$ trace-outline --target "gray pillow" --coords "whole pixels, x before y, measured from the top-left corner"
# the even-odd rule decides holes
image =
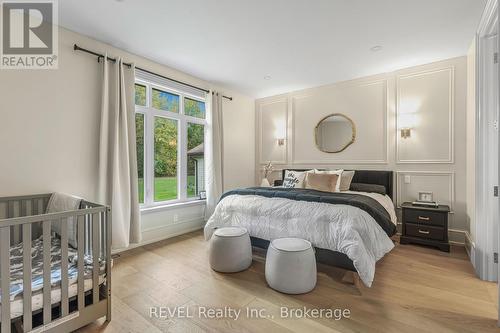
[[[385,186],[381,185],[374,184],[360,183],[351,183],[350,188],[351,191],[368,192],[378,193],[383,195],[387,194]]]

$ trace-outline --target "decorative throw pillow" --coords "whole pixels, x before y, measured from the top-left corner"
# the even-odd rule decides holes
[[[306,171],[305,172],[305,176],[303,184],[303,186],[301,187],[306,188],[307,186],[307,178],[310,173],[314,174],[315,172],[316,174],[316,170],[314,169]]]
[[[325,170],[323,171],[315,169],[315,174],[324,174],[337,175],[340,180],[343,171],[342,169],[336,170]],[[335,191],[336,192],[340,191],[340,181],[338,181],[336,186]]]
[[[285,175],[283,180],[283,184],[282,184],[284,188],[304,188],[304,181],[306,176],[306,172],[301,172],[289,170],[285,170]]]
[[[337,187],[338,189],[339,175],[337,174],[326,174],[308,173],[307,175],[306,188],[311,189],[327,192],[336,192]]]
[[[367,192],[378,193],[383,195],[387,195],[385,186],[381,185],[374,184],[358,183],[351,183],[350,188],[351,191]]]
[[[350,188],[351,183],[355,173],[355,171],[346,171],[344,170],[341,175],[339,189],[341,191],[348,191]]]

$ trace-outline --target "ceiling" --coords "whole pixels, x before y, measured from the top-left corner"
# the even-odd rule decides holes
[[[203,79],[238,91],[253,97],[262,97],[380,73],[466,54],[479,22],[486,0],[250,0],[64,0],[59,2],[60,24],[64,27]],[[371,51],[374,46],[382,46],[381,50]]]

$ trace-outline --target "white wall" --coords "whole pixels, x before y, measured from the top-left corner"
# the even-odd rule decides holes
[[[453,212],[450,216],[450,240],[463,243],[468,226],[465,204],[465,174],[466,170],[465,135],[467,64],[465,56],[389,73],[303,90],[256,100],[257,119],[256,182],[260,181],[263,164],[270,160],[280,169],[288,167],[303,168],[313,167],[391,170],[395,171],[396,203],[416,200],[419,191],[431,191],[440,203],[450,205]],[[353,120],[356,126],[356,141],[342,153],[330,154],[319,151],[314,144],[314,128],[320,119],[331,113],[343,113]],[[405,122],[410,123],[412,129],[410,138],[402,139],[398,130]],[[281,132],[286,138],[286,146],[278,147],[276,141]],[[281,177],[279,170],[273,174],[273,178]],[[404,183],[405,176],[410,177],[410,184]]]
[[[113,56],[121,56],[127,61],[157,73],[202,87],[221,89],[199,79],[64,29],[59,29],[59,70],[0,70],[0,141],[2,145],[0,161],[0,196],[17,195],[58,191],[74,194],[95,201],[96,196],[100,95],[100,72],[96,58],[88,54],[73,51],[74,42],[83,47]],[[233,101],[224,101],[224,125],[225,135],[224,146],[227,152],[224,164],[225,169],[224,176],[227,188],[253,185],[254,172],[254,100],[250,98],[227,89],[222,89],[225,94],[233,97]],[[203,223],[204,205],[193,206],[153,212],[143,214],[143,225],[144,241],[149,241],[200,227]]]
[[[254,111],[255,107],[255,100],[238,94],[234,92],[231,92],[234,101],[225,101],[223,106],[224,150],[224,163],[223,167],[224,173],[224,189],[228,190],[236,188],[252,186],[254,184],[255,166],[255,115]]]

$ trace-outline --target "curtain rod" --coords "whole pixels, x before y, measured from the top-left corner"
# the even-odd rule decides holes
[[[138,67],[135,68],[137,69],[150,74],[155,75],[182,85],[187,86],[207,93],[211,92],[209,90],[202,88],[174,79],[158,74],[142,68]],[[73,47],[75,51],[80,51],[88,53],[98,57],[98,60],[105,57],[104,55],[81,47],[76,44],[75,43]],[[114,62],[116,62],[116,58],[106,57],[107,60]],[[223,98],[225,98],[232,101],[234,99],[231,97],[223,95]],[[129,67],[133,64],[123,62],[123,64]]]

